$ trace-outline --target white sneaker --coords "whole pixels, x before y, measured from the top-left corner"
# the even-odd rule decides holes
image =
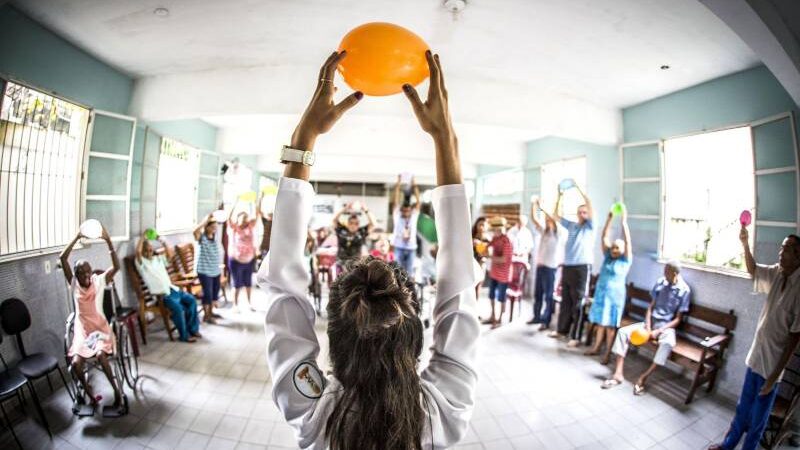
[[[580,343],[579,341],[575,339],[571,339],[567,344],[568,347],[573,348],[578,347]]]

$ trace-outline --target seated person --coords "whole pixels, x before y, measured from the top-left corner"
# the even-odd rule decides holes
[[[67,354],[73,365],[92,406],[96,406],[103,397],[95,395],[84,368],[86,360],[96,357],[114,391],[114,402],[111,413],[105,412],[107,416],[120,416],[126,413],[126,407],[123,403],[121,389],[117,384],[107,357],[115,352],[115,337],[102,310],[105,286],[112,281],[119,268],[119,262],[107,231],[103,227],[102,238],[107,244],[113,265],[100,275],[95,275],[88,261],[78,260],[74,266],[74,270],[70,268],[69,257],[74,246],[83,235],[79,232],[61,254],[60,259],[64,274],[72,289],[75,306],[74,337]]]
[[[159,241],[165,250],[166,255],[156,255],[148,239],[143,234],[136,246],[135,258],[136,266],[144,282],[151,294],[156,295],[162,295],[164,303],[171,313],[171,319],[177,328],[180,340],[184,342],[195,342],[196,338],[200,338],[196,298],[192,295],[183,291],[173,284],[166,269],[168,262],[167,258],[172,259],[172,253],[168,245],[159,236]]]
[[[681,323],[684,314],[689,311],[691,290],[680,276],[681,265],[676,261],[670,261],[665,265],[664,276],[657,281],[651,292],[652,301],[647,310],[644,322],[632,324],[619,329],[612,350],[617,356],[616,367],[613,376],[603,382],[602,387],[607,389],[621,384],[624,379],[623,374],[624,359],[630,344],[630,339],[634,330],[643,328],[650,333],[650,340],[658,343],[658,347],[651,365],[638,379],[634,386],[634,395],[640,395],[644,394],[646,379],[654,372],[657,367],[665,364],[672,350],[676,344],[675,328]]]
[[[395,254],[391,252],[391,248],[389,240],[382,236],[374,242],[374,248],[370,251],[370,255],[385,262],[391,262],[395,261]]]

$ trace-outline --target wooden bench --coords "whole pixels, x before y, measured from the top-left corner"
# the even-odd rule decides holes
[[[717,375],[723,363],[724,353],[730,342],[737,320],[733,310],[726,312],[692,303],[690,309],[676,329],[677,344],[670,355],[670,360],[694,373],[684,404],[689,404],[693,399],[696,389],[707,383],[707,393],[713,389]],[[630,282],[627,286],[626,304],[621,326],[625,326],[644,321],[647,309],[652,300],[649,291],[636,287]],[[642,346],[655,351],[658,345],[651,341]]]

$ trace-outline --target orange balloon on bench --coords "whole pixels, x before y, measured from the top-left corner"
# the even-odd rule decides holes
[[[650,338],[650,332],[649,332],[643,328],[639,328],[634,330],[631,335],[630,340],[632,345],[639,346],[645,344]]]

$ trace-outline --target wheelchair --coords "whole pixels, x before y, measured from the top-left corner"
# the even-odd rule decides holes
[[[128,315],[137,313],[135,309],[122,307],[115,285],[112,281],[106,286],[103,298],[103,312],[116,338],[116,346],[113,354],[108,356],[109,363],[116,382],[120,389],[122,396],[124,416],[129,410],[128,400],[125,390],[125,385],[135,394],[139,373],[138,359],[134,351],[132,340],[128,330],[124,324],[124,320]],[[73,402],[72,413],[80,418],[94,415],[96,409],[89,401],[80,379],[80,374],[76,373],[77,369],[68,355],[74,336],[75,321],[78,317],[73,303],[65,324],[64,351],[68,371],[72,384],[70,395]],[[85,361],[84,370],[87,372],[93,369],[102,371],[101,363],[95,358]],[[120,417],[113,413],[105,407],[103,413],[103,417]],[[102,275],[103,271],[94,271]]]

